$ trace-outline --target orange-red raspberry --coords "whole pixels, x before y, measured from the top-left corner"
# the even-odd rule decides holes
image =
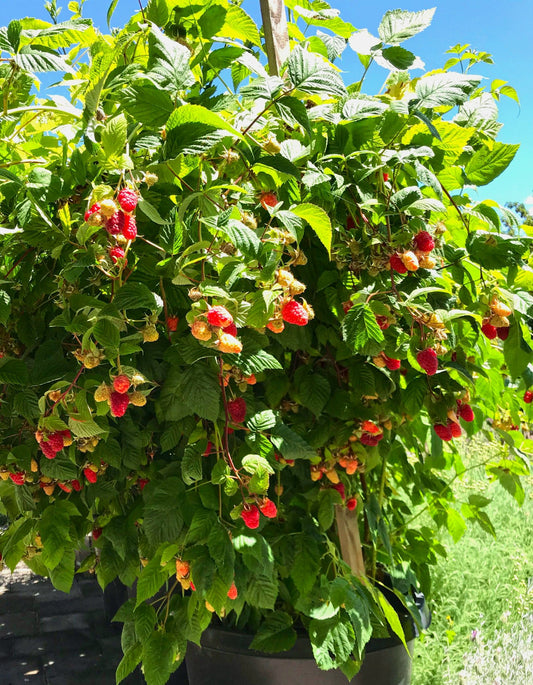
[[[238,595],[238,591],[236,586],[234,582],[233,582],[229,590],[228,591],[227,595],[229,599],[234,600],[236,599]]]
[[[428,348],[421,351],[417,354],[417,361],[424,371],[429,375],[433,375],[437,372],[438,368],[438,358],[436,352],[433,348]]]
[[[267,207],[274,207],[278,204],[278,200],[276,194],[272,192],[263,192],[260,196],[260,202],[263,208],[267,210]]]
[[[86,223],[93,214],[99,213],[101,208],[100,203],[95,203],[85,212],[84,219]]]
[[[277,515],[277,508],[275,503],[269,499],[265,498],[260,506],[260,511],[265,517],[270,518],[275,518]]]
[[[124,249],[119,246],[113,246],[109,251],[109,255],[111,259],[111,260],[115,265],[120,259],[124,259],[125,255],[125,253]]]
[[[122,374],[114,378],[113,383],[113,387],[115,391],[122,394],[126,393],[129,389],[131,384],[129,379],[126,375]]]
[[[134,217],[129,215],[124,215],[124,222],[121,230],[122,234],[127,240],[132,241],[136,238],[137,234],[137,229],[136,222]]]
[[[215,306],[210,308],[207,314],[207,320],[210,325],[219,327],[226,328],[233,323],[233,317],[225,307],[221,306]]]
[[[391,269],[398,273],[403,274],[407,273],[407,269],[402,260],[398,254],[395,254],[390,257],[389,262]]]
[[[179,318],[176,316],[169,316],[166,318],[166,322],[167,330],[170,332],[175,332],[177,329],[179,321]]]

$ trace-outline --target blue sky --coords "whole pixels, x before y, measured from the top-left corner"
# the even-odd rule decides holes
[[[446,58],[445,50],[458,43],[468,43],[475,49],[491,53],[496,64],[473,70],[487,77],[487,83],[497,78],[507,80],[517,91],[521,101],[521,107],[505,97],[500,105],[500,119],[505,124],[498,138],[504,142],[521,143],[521,147],[513,163],[499,179],[479,191],[478,199],[490,197],[501,203],[509,201],[526,201],[533,211],[533,72],[529,56],[533,39],[533,3],[529,0],[508,0],[504,3],[492,3],[485,0],[440,0],[429,2],[414,0],[374,0],[367,2],[352,0],[330,0],[330,4],[341,11],[341,16],[358,28],[366,28],[375,35],[381,17],[387,10],[398,7],[409,10],[426,9],[433,6],[437,8],[433,23],[426,31],[405,42],[404,46],[422,58],[428,70],[442,66]],[[26,0],[19,4],[0,0],[0,25],[6,25],[9,21],[22,15],[47,18],[43,0]],[[105,14],[111,0],[85,0],[84,15],[92,17],[102,30],[106,30]],[[361,65],[348,47],[339,65],[345,71],[344,78],[347,83],[360,79]],[[112,24],[119,25],[139,8],[138,0],[119,0]],[[375,64],[369,75],[366,91],[370,93],[380,88],[386,72]],[[259,22],[259,0],[244,0],[243,7]],[[68,0],[58,0],[58,5],[65,7],[62,16],[67,17]]]

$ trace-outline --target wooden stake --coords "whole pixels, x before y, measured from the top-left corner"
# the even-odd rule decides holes
[[[345,563],[349,565],[354,575],[361,577],[366,575],[363,557],[357,517],[357,510],[350,511],[345,507],[340,505],[336,505],[336,519],[342,558]]]
[[[263,22],[266,49],[269,66],[269,72],[272,77],[274,75],[279,76],[281,66],[288,58],[290,49],[285,6],[283,0],[260,0],[260,5]]]

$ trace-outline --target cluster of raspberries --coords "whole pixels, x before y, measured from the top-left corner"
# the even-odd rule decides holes
[[[435,247],[434,239],[428,231],[421,231],[414,236],[413,243],[413,249],[407,250],[400,254],[395,252],[390,258],[389,261],[390,268],[394,271],[403,275],[410,271],[416,271],[420,268],[431,269],[435,267],[436,263],[435,259],[430,254]]]
[[[65,447],[69,446],[73,443],[71,432],[68,430],[63,430],[50,433],[44,433],[40,431],[36,432],[35,436],[42,452],[46,458],[51,459],[55,458],[58,453]]]
[[[133,214],[138,202],[138,195],[133,189],[125,188],[118,193],[117,200],[118,204],[112,199],[105,199],[92,205],[84,215],[84,220],[91,225],[104,227],[110,236],[121,236],[128,241],[133,241],[137,235],[136,221]],[[115,245],[108,251],[113,264],[125,258],[125,251],[120,245]]]
[[[131,381],[129,377],[123,373],[114,378],[112,386],[108,386],[106,383],[102,383],[95,391],[94,398],[96,402],[108,402],[113,417],[121,417],[125,414],[129,404],[139,407],[146,405],[146,397],[142,392],[135,390],[130,394],[127,393],[131,386]]]
[[[275,518],[277,515],[277,508],[274,502],[267,498],[264,498],[262,502],[258,506],[254,504],[245,506],[241,512],[241,517],[245,524],[250,529],[255,529],[259,527],[260,519],[260,513],[264,515],[267,518]]]
[[[238,332],[231,313],[224,306],[218,305],[210,307],[205,315],[201,315],[193,321],[190,326],[193,337],[203,342],[208,342],[222,353],[237,354],[242,351],[242,342],[237,338]]]
[[[457,437],[461,437],[462,433],[462,429],[458,421],[454,418],[449,418],[446,424],[438,423],[433,426],[435,432],[442,440],[447,442]],[[473,410],[470,404],[457,399],[456,416],[467,422],[472,422],[475,418]]]

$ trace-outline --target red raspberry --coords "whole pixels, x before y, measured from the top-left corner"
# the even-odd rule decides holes
[[[233,323],[230,324],[223,329],[225,333],[234,337],[237,337],[238,333],[237,326]]]
[[[113,246],[109,251],[109,255],[111,259],[111,260],[115,265],[121,258],[122,260],[125,256],[125,251],[119,246]]]
[[[238,595],[238,591],[236,586],[234,582],[233,582],[230,588],[227,593],[228,598],[232,600],[236,599]]]
[[[137,483],[141,491],[145,488],[146,485],[150,482],[148,478],[138,478],[138,479]]]
[[[389,174],[385,172],[383,174],[383,181],[385,182],[389,181]]]
[[[129,389],[131,384],[129,379],[126,375],[122,374],[114,378],[113,383],[113,387],[115,391],[121,394],[126,393]]]
[[[64,445],[63,435],[59,432],[55,432],[48,435],[48,441],[52,446],[56,452],[58,452],[63,449]],[[70,431],[68,436],[70,438]]]
[[[263,208],[267,210],[267,207],[274,207],[278,204],[278,200],[276,194],[272,192],[263,192],[260,196],[260,202]]]
[[[376,320],[381,330],[387,330],[390,326],[390,322],[387,316],[381,315],[375,315]]]
[[[433,250],[435,246],[434,240],[430,234],[426,231],[421,231],[413,238],[417,248],[418,249],[423,252],[429,252]]]
[[[138,201],[138,197],[135,191],[125,188],[120,191],[117,198],[122,210],[126,212],[133,212],[137,205]]]
[[[462,419],[467,422],[472,422],[474,419],[474,413],[471,406],[467,403],[461,403],[458,407],[456,412],[458,416]]]
[[[439,424],[435,424],[433,427],[437,435],[444,441],[451,441],[453,438],[452,429],[447,425]]]
[[[270,518],[275,518],[277,515],[277,508],[275,503],[266,497],[260,507],[260,511],[265,517]]]
[[[461,437],[462,433],[462,430],[460,424],[452,420],[448,420],[447,427],[449,427],[452,435],[454,438],[459,437]]]
[[[72,488],[77,492],[81,491],[81,490],[83,487],[82,483],[80,483],[80,481],[76,479],[75,479],[71,481]]]
[[[351,300],[345,301],[347,302],[342,303],[342,306],[344,314],[347,314],[349,310],[353,307],[353,303]]]
[[[41,450],[46,458],[51,459],[55,458],[57,454],[57,451],[52,444],[48,441],[43,440],[40,445]]]
[[[98,527],[94,527],[96,528],[93,528],[92,533],[93,540],[96,542],[98,540],[102,533],[102,529]]]
[[[259,527],[260,514],[259,509],[254,505],[242,510],[241,517],[247,527],[251,529],[255,529]]]
[[[438,358],[436,353],[433,348],[428,348],[423,350],[417,354],[417,361],[424,371],[426,371],[427,375],[433,375],[437,372],[438,368]]]
[[[207,320],[210,325],[220,327],[225,329],[233,323],[233,318],[226,308],[222,306],[215,306],[210,308],[207,314]]]
[[[124,222],[122,229],[122,235],[128,240],[132,241],[137,237],[137,231],[136,222],[134,217],[129,215],[125,215]]]
[[[121,232],[125,222],[125,215],[122,211],[118,211],[113,214],[105,223],[105,228],[110,235],[117,235]]]
[[[344,501],[345,499],[345,488],[343,483],[339,482],[332,485],[332,488],[336,490],[340,495],[342,500]]]
[[[232,421],[235,423],[242,423],[245,419],[247,407],[244,399],[240,397],[230,401],[227,405],[228,412]]]
[[[115,391],[111,393],[110,400],[110,404],[111,412],[112,416],[117,417],[121,417],[125,414],[130,401],[128,394],[123,394]]]
[[[88,481],[93,484],[96,483],[97,479],[97,473],[92,469],[88,467],[87,467],[83,469],[83,472]],[[74,480],[73,483],[74,485]]]
[[[497,328],[490,324],[488,320],[484,322],[481,328],[482,333],[490,340],[492,340],[496,338],[498,334]]]
[[[524,394],[524,402],[528,404],[532,402],[533,400],[533,391],[527,390]]]
[[[346,506],[348,510],[353,511],[357,506],[357,499],[354,497],[350,497],[346,502]]]
[[[390,268],[400,274],[404,274],[407,273],[407,269],[403,262],[398,254],[393,254],[389,260]]]
[[[376,446],[383,437],[383,434],[372,435],[364,432],[360,439],[361,444],[368,446]]]
[[[14,483],[18,485],[20,485],[24,484],[25,480],[25,476],[24,472],[17,472],[15,473],[9,473],[9,476],[13,482]]]
[[[361,429],[365,432],[374,435],[380,434],[382,432],[380,428],[372,421],[368,420],[366,420],[362,422]]]
[[[509,327],[497,327],[496,329],[497,333],[497,337],[501,340],[504,341],[508,338],[510,329]]]
[[[169,316],[166,318],[166,322],[167,330],[170,332],[175,332],[177,329],[179,321],[179,318],[176,316]]]
[[[347,216],[346,224],[346,228],[349,230],[355,229],[356,225],[356,224],[352,216],[350,215]]]
[[[214,446],[212,442],[210,441],[208,441],[206,448],[202,455],[202,456],[207,457],[214,451]]]
[[[85,212],[84,219],[87,222],[92,215],[99,212],[101,207],[99,203],[95,203]]]
[[[72,492],[72,486],[69,485],[65,483],[58,482],[57,484],[59,488],[65,492],[69,493]]]
[[[382,352],[382,357],[384,361],[387,368],[392,371],[400,369],[401,365],[401,360],[392,358],[390,358]]]
[[[302,305],[294,300],[291,300],[284,305],[281,311],[282,317],[284,321],[300,326],[303,326],[307,324],[309,320],[308,314]]]

